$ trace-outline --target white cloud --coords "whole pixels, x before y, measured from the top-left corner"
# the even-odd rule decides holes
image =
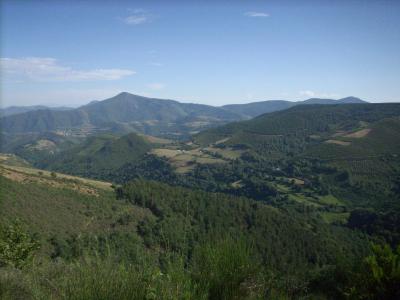
[[[167,86],[163,83],[151,83],[147,85],[147,87],[153,90],[160,90],[165,88]]]
[[[151,22],[154,16],[148,13],[144,10],[140,9],[136,9],[134,10],[130,10],[132,14],[122,19],[123,22],[128,25],[139,25],[145,23]]]
[[[315,98],[336,98],[340,97],[340,95],[335,93],[321,93],[310,90],[302,90],[304,91],[299,91],[299,95],[304,97]]]
[[[1,105],[5,107],[13,105],[35,105],[60,106],[69,106],[73,107],[86,104],[93,100],[103,100],[114,96],[122,91],[126,91],[126,89],[116,88],[74,88],[61,88],[52,90],[44,89],[33,89],[28,87],[28,89],[10,89],[2,90],[2,101]]]
[[[302,91],[299,91],[299,94],[302,96],[311,97],[315,97],[315,92],[310,90],[306,90]]]
[[[85,81],[108,80],[116,80],[135,74],[135,71],[126,69],[102,69],[82,70],[74,69],[70,67],[61,65],[55,58],[31,57],[24,58],[0,58],[0,67],[4,75],[11,78],[19,80],[48,81]]]
[[[271,16],[267,13],[262,12],[248,11],[250,12],[246,12],[244,15],[248,17],[267,17]]]

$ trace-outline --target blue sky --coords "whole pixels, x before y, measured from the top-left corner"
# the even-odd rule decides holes
[[[351,95],[375,102],[400,101],[400,1],[199,1],[17,1],[1,1],[1,97],[3,106],[41,104],[78,106],[96,99],[104,99],[123,91],[153,97],[175,99],[180,101],[218,105],[275,99],[301,100],[312,97],[339,98]]]

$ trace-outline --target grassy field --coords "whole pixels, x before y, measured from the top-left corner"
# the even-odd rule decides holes
[[[0,168],[2,172],[2,175],[10,179],[18,181],[26,181],[47,183],[50,185],[56,185],[55,182],[63,182],[63,184],[57,184],[64,187],[69,185],[77,187],[83,187],[100,189],[108,191],[112,191],[111,183],[79,177],[64,174],[60,173],[52,172],[29,167],[13,166],[2,164],[0,164]]]
[[[42,246],[41,253],[48,255],[52,248],[50,244],[51,238],[66,239],[73,236],[89,235],[94,237],[98,234],[105,235],[115,232],[134,232],[137,223],[149,214],[148,210],[135,206],[130,205],[123,201],[116,201],[114,192],[110,183],[92,180],[56,173],[52,175],[48,172],[37,169],[12,166],[6,166],[2,164],[0,168],[0,185],[1,189],[0,210],[0,223],[7,224],[18,219],[28,226],[30,232],[40,236]]]
[[[331,224],[332,223],[336,223],[345,224],[347,221],[349,217],[350,213],[344,212],[345,213],[327,212],[321,212],[320,215],[323,220],[327,223]]]
[[[151,153],[157,156],[162,157],[167,159],[170,164],[174,167],[177,173],[186,173],[194,169],[196,164],[209,164],[226,163],[227,161],[223,159],[214,157],[211,155],[206,153],[202,150],[198,148],[193,149],[189,150],[171,149],[167,148],[159,148],[151,150]]]
[[[158,137],[147,135],[142,134],[138,134],[138,135],[143,137],[144,139],[150,143],[155,144],[162,144],[160,145],[172,144],[173,142],[172,140]]]
[[[0,163],[3,164],[13,166],[29,167],[30,165],[27,161],[13,154],[9,154],[1,153],[0,156]]]
[[[240,158],[244,151],[240,150],[233,150],[233,149],[228,147],[226,148],[209,147],[205,147],[204,150],[221,156],[226,159],[232,160]]]

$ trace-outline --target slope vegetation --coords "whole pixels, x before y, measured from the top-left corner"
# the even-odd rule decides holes
[[[284,110],[298,105],[311,104],[340,104],[363,103],[368,103],[356,97],[347,97],[337,100],[329,99],[313,98],[302,101],[293,102],[289,101],[281,100],[271,100],[267,101],[255,102],[244,104],[239,104],[225,105],[221,107],[225,109],[243,116],[247,118],[251,118],[256,117],[262,114],[277,111]]]
[[[104,177],[104,174],[110,174],[124,164],[137,162],[152,148],[151,144],[145,138],[134,133],[130,133],[121,137],[117,137],[113,135],[102,135],[89,137],[85,142],[60,153],[50,158],[41,160],[37,165],[43,167],[48,167],[52,170],[88,177]]]

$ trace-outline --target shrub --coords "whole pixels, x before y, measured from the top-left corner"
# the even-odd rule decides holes
[[[26,265],[32,260],[34,252],[39,248],[38,242],[31,237],[28,233],[24,231],[20,222],[16,220],[14,223],[0,229],[0,266],[11,266],[17,268],[22,268]]]

